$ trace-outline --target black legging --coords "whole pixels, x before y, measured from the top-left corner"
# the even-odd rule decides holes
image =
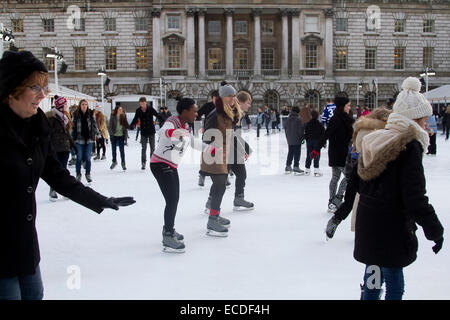
[[[152,172],[157,181],[165,199],[166,203],[164,214],[164,226],[165,230],[171,232],[174,228],[174,224],[179,198],[179,178],[177,170],[164,163],[151,163],[150,166]]]
[[[245,164],[241,164],[235,163],[237,164],[228,164],[228,169],[232,171],[235,175],[236,176],[235,187],[235,195],[242,195],[244,194],[244,190],[246,177],[247,177]]]
[[[228,175],[226,174],[213,174],[215,175],[211,175],[211,180],[212,178],[213,183],[211,187],[209,196],[211,197],[211,209],[218,211],[220,211],[221,201],[222,203],[223,196],[226,190],[226,183]]]

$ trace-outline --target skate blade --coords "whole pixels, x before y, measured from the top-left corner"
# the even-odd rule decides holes
[[[206,232],[206,235],[216,237],[228,237],[228,232],[220,232],[208,229]]]
[[[303,176],[306,174],[302,173],[294,173],[295,176]]]
[[[291,172],[285,171],[286,176],[287,175],[293,173]]]
[[[323,175],[321,174],[314,174],[314,177],[321,177]]]
[[[185,248],[180,249],[176,249],[164,246],[163,247],[163,252],[168,253],[183,253],[185,252]]]
[[[55,198],[50,198],[48,199],[52,202],[55,202],[59,199]]]
[[[250,211],[254,210],[254,207],[247,208],[247,207],[234,206],[233,209],[233,211]]]

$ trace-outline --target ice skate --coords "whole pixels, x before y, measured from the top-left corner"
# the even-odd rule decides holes
[[[76,180],[80,182],[81,181],[81,177],[82,177],[81,173],[80,173],[76,175]]]
[[[319,177],[323,176],[323,175],[319,168],[315,168],[314,171],[314,177]]]
[[[50,201],[55,202],[58,198],[57,193],[54,191],[56,190],[50,189],[49,198]]]
[[[211,197],[209,196],[207,201],[205,205],[205,209],[204,212],[205,214],[209,214],[210,213],[211,205]]]
[[[293,169],[294,175],[298,176],[299,175],[304,175],[304,171],[302,170],[298,167],[294,167]]]
[[[111,171],[112,170],[117,166],[117,162],[115,161],[113,161],[110,167]]]
[[[92,181],[91,175],[90,174],[86,174],[85,176],[88,183],[91,183]]]
[[[228,235],[228,230],[225,226],[220,223],[219,219],[219,215],[215,215],[217,216],[210,216],[208,220],[207,226],[207,230],[206,234],[210,236],[223,237],[227,237]]]
[[[249,211],[254,209],[254,204],[244,199],[244,194],[238,194],[240,195],[236,195],[234,199],[234,205],[233,210],[236,211]]]
[[[204,175],[199,175],[198,185],[201,187],[204,187],[205,177]]]
[[[106,160],[106,156],[104,155],[102,155],[101,160]]]
[[[342,221],[338,219],[334,216],[328,221],[325,232],[326,234],[326,239],[327,241],[333,238],[333,237],[338,226],[341,222]]]
[[[98,154],[96,155],[95,156],[93,160],[100,160],[100,156]]]
[[[123,171],[126,171],[127,170],[125,162],[123,162],[121,163]]]
[[[290,166],[286,166],[285,169],[285,174],[291,174],[292,172],[292,167]]]
[[[163,252],[172,253],[184,253],[185,251],[185,247],[184,243],[177,238],[177,232],[176,234],[174,229],[172,232],[168,231],[168,232],[163,229],[163,238],[162,242],[163,246]]]
[[[147,163],[143,162],[142,161],[141,170],[145,170],[146,166],[146,164]]]
[[[311,171],[310,168],[305,168],[304,175],[309,176]]]

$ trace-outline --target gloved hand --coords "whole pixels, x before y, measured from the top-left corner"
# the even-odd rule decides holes
[[[315,159],[318,155],[319,157],[319,152],[318,152],[315,150],[313,150],[310,154],[310,158],[313,159]]]
[[[134,197],[121,197],[117,198],[113,197],[110,197],[106,199],[102,205],[103,210],[104,209],[108,208],[116,210],[119,210],[119,206],[128,206],[135,203],[136,201],[132,198]]]
[[[444,239],[443,237],[439,239],[440,240],[435,241],[435,245],[432,248],[433,252],[436,254],[441,250],[443,243]]]

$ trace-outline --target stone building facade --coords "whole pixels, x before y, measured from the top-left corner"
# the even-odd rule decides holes
[[[107,96],[122,94],[145,94],[166,96],[168,104],[175,95],[189,96],[198,100],[198,104],[206,102],[212,90],[217,89],[221,81],[226,80],[240,90],[247,90],[253,97],[253,113],[258,106],[267,104],[276,108],[309,103],[316,107],[323,107],[325,100],[339,94],[348,96],[353,102],[372,107],[383,105],[398,93],[402,80],[408,76],[418,76],[428,67],[433,69],[437,74],[429,79],[429,89],[450,83],[450,0],[444,0],[347,0],[284,0],[280,1],[258,0],[224,0],[219,2],[208,0],[149,0],[124,1],[120,0],[78,1],[11,0],[3,4],[0,19],[7,26],[15,27],[16,46],[43,57],[45,48],[56,47],[62,51],[68,66],[67,73],[60,76],[60,84],[96,96],[100,96],[100,81],[96,71],[104,65],[111,80],[105,88]],[[78,31],[67,29],[68,10],[69,5],[77,5],[85,27]],[[20,27],[20,19],[24,25],[21,33]]]

